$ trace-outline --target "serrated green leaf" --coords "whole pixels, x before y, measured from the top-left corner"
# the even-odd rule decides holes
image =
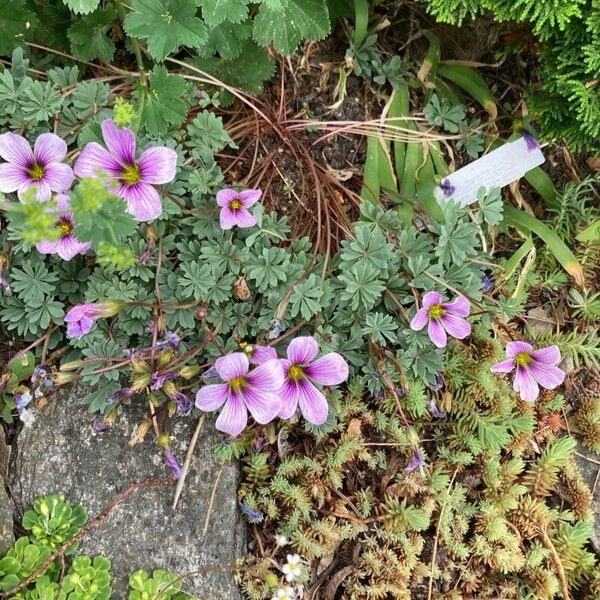
[[[206,56],[209,57],[216,53],[223,59],[233,59],[240,56],[244,47],[244,42],[250,38],[252,34],[252,22],[249,20],[245,22],[237,24],[231,23],[227,21],[209,30],[209,34],[206,46]],[[247,60],[244,56],[241,60]]]
[[[81,14],[88,14],[96,10],[100,4],[100,0],[62,0],[73,12]]]
[[[133,37],[147,40],[148,50],[153,58],[160,61],[180,47],[185,46],[193,48],[200,48],[205,44],[208,38],[207,28],[202,20],[196,16],[199,0],[130,0],[131,11],[125,18],[124,25],[126,32]]]
[[[326,0],[288,0],[280,7],[274,6],[274,2],[262,3],[254,22],[254,38],[257,43],[264,46],[272,42],[275,48],[281,53],[287,55],[292,54],[302,40],[318,41],[326,37],[330,32],[330,23]]]
[[[202,8],[202,16],[207,25],[214,27],[226,21],[233,23],[239,23],[243,21],[247,18],[248,14],[247,0],[198,0],[199,4]]]
[[[164,133],[170,125],[176,126],[182,123],[186,114],[186,104],[181,98],[185,90],[185,80],[179,75],[168,74],[165,68],[161,66],[155,66],[149,77],[150,88],[147,94],[146,101],[144,105],[142,122],[149,134],[157,136]]]
[[[83,17],[80,21],[75,23],[68,29],[67,34],[71,44],[71,49],[74,55],[83,60],[93,60],[98,58],[107,62],[112,61],[115,50],[115,43],[109,38],[107,34],[117,17],[116,9],[109,7],[95,11],[93,14]]]
[[[224,83],[256,95],[262,91],[264,82],[273,76],[275,69],[275,63],[269,59],[268,54],[252,40],[248,39],[243,42],[239,55],[233,59],[212,57],[199,58],[194,61],[195,65],[212,75]]]

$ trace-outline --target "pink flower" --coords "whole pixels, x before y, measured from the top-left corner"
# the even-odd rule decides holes
[[[538,349],[534,351],[532,345],[521,341],[509,342],[506,346],[506,354],[508,358],[492,366],[490,370],[494,373],[510,373],[516,368],[513,384],[514,390],[518,392],[523,401],[535,401],[539,395],[539,386],[549,389],[554,389],[563,383],[565,376],[565,372],[556,366],[562,361],[559,349],[556,345]]]
[[[84,254],[91,247],[91,243],[83,243],[78,241],[74,233],[74,223],[73,218],[69,211],[69,203],[67,194],[57,194],[56,198],[57,204],[54,210],[57,215],[55,226],[58,231],[58,239],[52,241],[44,240],[36,245],[36,249],[42,254],[56,254],[64,260],[68,261],[80,254]]]
[[[251,364],[259,365],[270,360],[277,358],[277,353],[275,349],[269,346],[256,345],[245,342],[240,342],[239,345],[242,350],[247,356]]]
[[[129,212],[139,221],[150,221],[158,217],[162,211],[161,201],[158,192],[152,185],[168,183],[175,178],[177,155],[174,150],[161,146],[152,147],[146,150],[136,160],[136,140],[133,132],[126,128],[121,129],[110,119],[103,121],[101,126],[104,140],[109,150],[94,142],[87,144],[81,153],[74,167],[75,173],[80,177],[97,178],[107,174],[116,185],[115,194],[126,201]]]
[[[279,416],[288,420],[296,411],[298,405],[303,416],[311,423],[317,425],[324,423],[327,418],[329,408],[326,398],[315,386],[312,382],[327,386],[340,384],[348,378],[349,368],[347,363],[342,356],[334,352],[329,353],[314,361],[318,352],[318,342],[313,336],[297,337],[289,345],[287,351],[287,358],[280,361],[283,366],[285,380],[281,390],[282,404]]]
[[[451,303],[443,303],[441,293],[432,291],[425,294],[422,300],[422,308],[418,310],[410,325],[411,329],[417,331],[423,329],[428,323],[428,334],[432,342],[439,348],[444,348],[447,343],[447,333],[454,338],[463,339],[471,334],[471,325],[463,318],[468,316],[470,312],[470,302],[463,296],[457,296]]]
[[[232,228],[236,225],[241,228],[246,228],[254,226],[257,222],[256,217],[247,210],[256,203],[262,197],[262,191],[258,189],[250,189],[239,192],[232,189],[223,189],[216,193],[217,203],[221,208],[220,215],[220,227],[224,230],[228,230]]]
[[[61,162],[65,158],[67,151],[67,145],[61,138],[52,133],[43,133],[36,139],[33,152],[29,143],[23,136],[9,132],[0,135],[0,156],[8,162],[0,164],[0,192],[8,193],[17,191],[18,197],[22,200],[27,190],[32,189],[36,192],[35,196],[38,201],[46,201],[50,199],[52,192],[66,192],[70,187],[74,178],[73,170],[67,165]]]
[[[239,435],[247,426],[248,410],[259,424],[265,424],[273,420],[278,414],[280,406],[279,392],[283,383],[283,374],[280,361],[276,359],[268,361],[249,372],[249,360],[245,353],[236,352],[217,359],[215,363],[215,368],[218,374],[225,383],[208,385],[197,391],[196,398],[196,407],[204,411],[212,411],[224,406],[216,422],[216,428],[235,436]]]
[[[65,322],[67,325],[67,336],[71,338],[80,338],[91,330],[95,321],[99,318],[104,318],[116,315],[122,306],[122,303],[114,301],[109,301],[102,303],[96,303],[76,305],[71,308],[65,315]]]

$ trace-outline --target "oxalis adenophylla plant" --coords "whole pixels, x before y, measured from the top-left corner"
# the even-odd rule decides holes
[[[3,396],[3,414],[8,421],[18,415],[27,425],[36,417],[31,400],[76,380],[96,387],[82,401],[102,417],[93,423],[97,431],[110,424],[121,409],[145,393],[153,410],[170,415],[189,414],[194,403],[202,411],[220,411],[215,426],[231,436],[244,435],[249,422],[264,425],[297,418],[298,411],[309,427],[326,428],[333,424],[340,396],[334,388],[353,376],[375,394],[392,394],[399,401],[416,378],[435,386],[443,367],[443,351],[449,339],[468,344],[473,321],[488,326],[503,308],[486,296],[491,273],[480,244],[492,200],[474,216],[450,201],[442,207],[446,221],[419,228],[401,223],[395,212],[365,203],[351,236],[333,258],[312,255],[308,239],[289,239],[287,221],[266,213],[260,204],[261,190],[249,182],[226,186],[212,154],[231,140],[214,114],[211,147],[191,129],[170,139],[156,140],[131,130],[138,117],[130,104],[118,102],[112,114],[99,115],[88,125],[95,138],[67,154],[67,142],[52,132],[42,132],[30,139],[11,131],[0,135],[0,189],[8,195],[4,204],[9,226],[2,235],[9,252],[2,258],[4,289],[0,313],[3,325],[31,342],[22,359],[35,352],[33,380],[21,375],[10,393]],[[516,371],[515,388],[525,400],[535,400],[537,385],[552,387],[561,384],[558,349],[512,354],[508,354]],[[170,449],[167,429],[158,438],[168,468],[177,476],[180,468]],[[153,424],[151,415],[137,427],[133,440],[141,440]],[[416,443],[406,469],[416,468],[423,461]],[[493,368],[501,373],[511,370],[504,360]]]

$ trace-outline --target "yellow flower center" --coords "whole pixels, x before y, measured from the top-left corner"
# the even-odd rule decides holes
[[[522,353],[518,353],[515,357],[515,361],[517,365],[522,367],[525,366],[529,365],[532,361],[532,359],[529,353],[525,352],[520,352]]]
[[[70,236],[73,230],[73,225],[69,220],[65,219],[60,219],[56,224],[59,233],[59,237],[62,238]]]
[[[37,181],[41,180],[44,176],[45,172],[43,167],[36,163],[28,169],[28,173],[32,179]]]
[[[239,210],[241,207],[242,206],[240,201],[236,199],[230,203],[230,209],[235,210]]]
[[[121,174],[121,178],[123,182],[128,185],[133,185],[139,182],[141,177],[139,169],[136,165],[131,165],[124,168]]]
[[[245,388],[245,381],[243,376],[239,376],[234,378],[229,381],[229,385],[232,390],[236,392],[239,392],[244,386]]]
[[[428,314],[429,318],[434,319],[438,319],[442,316],[443,316],[445,312],[441,304],[435,304],[428,308]]]
[[[288,370],[288,378],[292,381],[298,381],[303,378],[304,374],[304,371],[302,367],[298,365],[291,365]]]

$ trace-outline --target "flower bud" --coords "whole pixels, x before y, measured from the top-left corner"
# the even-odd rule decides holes
[[[188,380],[198,374],[200,370],[199,366],[195,365],[185,365],[177,374],[182,378]]]
[[[202,320],[206,317],[207,313],[206,309],[202,307],[198,309],[197,310],[195,314],[195,315],[198,320]]]
[[[57,385],[61,385],[72,382],[75,378],[75,374],[71,373],[61,372],[56,372],[51,375],[53,382]]]
[[[74,360],[60,365],[60,370],[61,372],[70,371],[74,371],[79,369],[83,367],[85,363],[84,362],[83,360]]]

